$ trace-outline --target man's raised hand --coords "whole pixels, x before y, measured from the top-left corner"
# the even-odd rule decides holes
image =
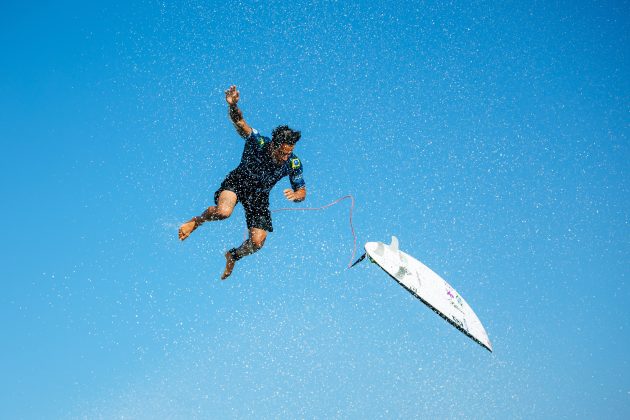
[[[235,106],[239,100],[240,94],[235,85],[231,85],[229,89],[225,91],[226,99],[227,103],[231,106]]]

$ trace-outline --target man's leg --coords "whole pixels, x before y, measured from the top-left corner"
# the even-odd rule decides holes
[[[200,225],[207,221],[223,220],[230,217],[237,202],[237,196],[234,192],[227,190],[223,190],[219,195],[217,205],[209,207],[199,216],[194,217],[189,221],[181,225],[179,229],[179,239],[183,241]]]
[[[267,231],[259,228],[249,228],[249,237],[240,247],[229,250],[225,255],[226,261],[226,267],[221,279],[224,280],[231,275],[236,261],[244,257],[252,254],[261,249],[263,246],[267,236]]]

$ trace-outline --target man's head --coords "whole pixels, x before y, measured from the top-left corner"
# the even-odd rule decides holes
[[[283,125],[275,128],[272,132],[272,142],[276,147],[281,144],[285,144],[293,146],[300,140],[301,134],[299,131],[295,131],[285,125]]]
[[[301,132],[292,130],[288,126],[284,125],[275,128],[272,133],[272,157],[277,164],[283,164],[288,160],[296,144],[299,140],[301,136]]]

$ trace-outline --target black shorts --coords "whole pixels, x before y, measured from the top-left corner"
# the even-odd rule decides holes
[[[256,228],[262,229],[268,232],[273,232],[271,213],[269,209],[269,192],[256,190],[251,188],[250,181],[241,174],[236,171],[231,171],[221,184],[220,188],[214,193],[214,202],[218,205],[219,196],[223,190],[233,191],[237,196],[237,202],[241,202],[244,208],[246,217],[247,229]]]

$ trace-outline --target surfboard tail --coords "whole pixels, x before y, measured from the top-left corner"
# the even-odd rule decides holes
[[[358,264],[359,263],[364,260],[367,254],[368,253],[365,253],[360,257],[349,267],[351,268]]]

